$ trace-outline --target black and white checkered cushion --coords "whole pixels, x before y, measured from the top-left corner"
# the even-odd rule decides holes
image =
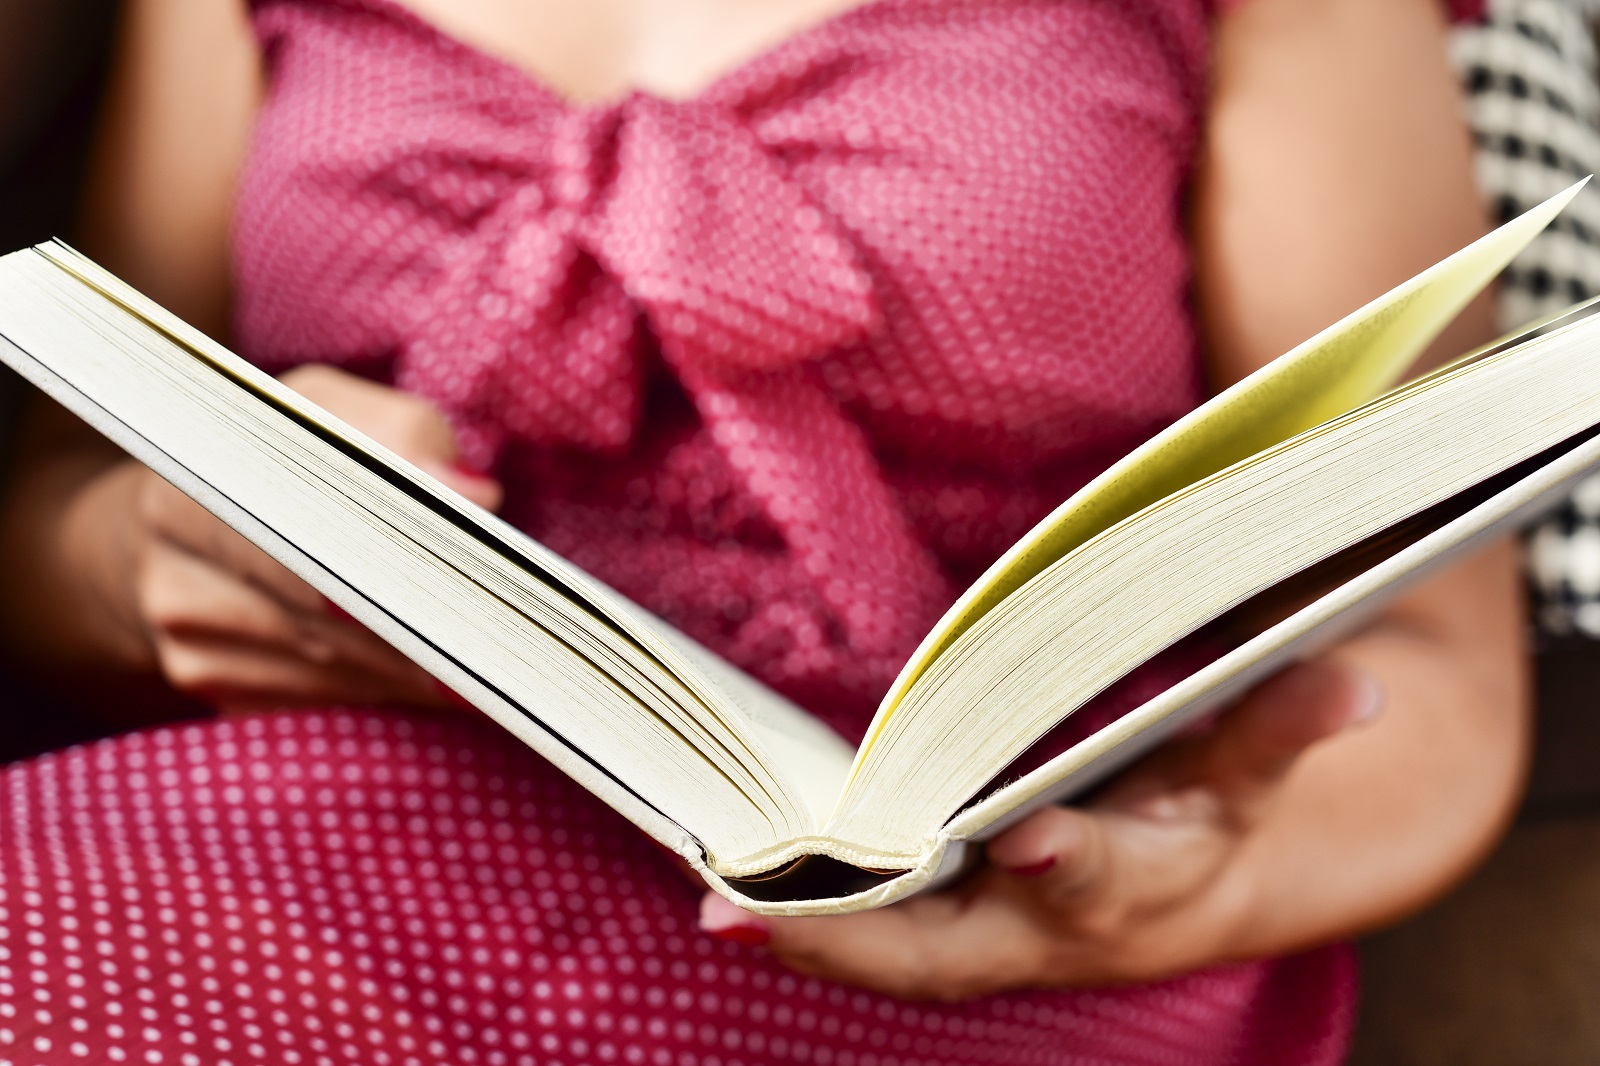
[[[1451,47],[1468,94],[1469,117],[1478,144],[1477,167],[1480,183],[1501,221],[1513,217],[1588,174],[1600,174],[1600,69],[1595,36],[1600,0],[1490,0],[1486,22],[1457,29]],[[1571,499],[1529,533],[1528,566],[1535,593],[1537,621],[1547,634],[1600,637],[1600,474],[1586,480]],[[1499,314],[1507,330],[1600,292],[1600,183],[1591,183],[1542,236],[1513,263],[1501,280]]]

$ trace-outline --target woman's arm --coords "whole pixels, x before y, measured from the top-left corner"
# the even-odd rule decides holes
[[[1238,0],[1218,28],[1207,131],[1192,194],[1197,296],[1214,387],[1224,387],[1484,233],[1488,221],[1472,175],[1472,151],[1459,87],[1444,50],[1445,30],[1440,0]],[[1435,347],[1444,355],[1458,354],[1485,339],[1493,326],[1490,301],[1482,298],[1467,310]]]
[[[1436,0],[1246,0],[1222,25],[1207,148],[1196,186],[1197,287],[1212,372],[1219,387],[1246,375],[1293,344],[1468,243],[1488,227],[1472,174],[1472,150],[1456,79],[1445,55],[1443,15]],[[1386,689],[1388,710],[1375,726],[1320,744],[1296,769],[1254,846],[1282,857],[1259,887],[1261,919],[1250,928],[1264,950],[1357,931],[1397,918],[1439,894],[1480,857],[1503,827],[1519,790],[1529,742],[1528,685],[1517,552],[1507,542],[1427,583],[1331,657],[1369,671]],[[1433,348],[1447,358],[1493,336],[1492,303],[1480,298]]]
[[[229,277],[228,238],[234,187],[263,89],[260,61],[242,0],[124,0],[112,75],[90,173],[81,228],[84,249],[100,263],[194,325],[217,337],[225,337],[228,323]]]
[[[355,701],[444,702],[433,680],[368,631],[333,617],[321,595],[86,426],[41,396],[22,421],[14,479],[0,503],[0,637],[14,660],[59,679],[102,673],[158,672],[180,690],[233,705]],[[256,47],[239,0],[128,0],[93,173],[81,240],[93,256],[162,303],[215,336],[225,336],[228,316],[228,231],[233,191],[261,90]],[[423,401],[323,367],[307,367],[284,380],[488,508],[497,505],[500,490],[492,481],[453,469],[454,440],[443,418]]]
[[[258,59],[239,0],[126,0],[120,14],[117,45],[90,171],[79,241],[90,255],[177,313],[218,337],[227,324],[227,217],[233,187],[259,95]],[[152,668],[154,652],[130,602],[102,594],[131,563],[105,530],[102,517],[128,505],[137,467],[103,437],[36,393],[23,417],[14,478],[0,512],[0,615],[9,652],[23,662],[138,670]]]
[[[703,904],[702,924],[749,941],[768,936],[773,950],[799,968],[908,995],[953,998],[1018,986],[1142,980],[1225,960],[1288,952],[1390,922],[1437,895],[1484,853],[1510,812],[1528,749],[1526,681],[1514,554],[1503,544],[1425,583],[1356,638],[1260,687],[1208,735],[1175,743],[1131,771],[1085,810],[1045,810],[989,844],[990,866],[958,889],[844,919],[755,920],[713,896]],[[1470,154],[1435,0],[1246,0],[1219,26],[1214,102],[1194,195],[1198,293],[1215,384],[1232,381],[1482,233],[1483,219],[1471,183]],[[1462,350],[1488,335],[1487,311],[1479,304],[1441,342]]]

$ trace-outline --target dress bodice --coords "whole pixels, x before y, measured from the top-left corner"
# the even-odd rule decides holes
[[[854,734],[895,672],[953,595],[1027,528],[1107,463],[1192,405],[1200,394],[1181,205],[1205,92],[1207,14],[1201,1],[870,0],[758,56],[683,103],[637,94],[604,106],[574,105],[523,71],[452,39],[388,0],[260,0],[255,11],[272,83],[237,199],[238,338],[245,353],[274,371],[311,359],[339,363],[432,398],[454,420],[468,457],[506,481],[510,521]]]

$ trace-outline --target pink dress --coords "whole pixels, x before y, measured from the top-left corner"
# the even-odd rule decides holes
[[[336,363],[430,397],[452,417],[469,458],[505,481],[508,519],[856,737],[895,670],[958,589],[1056,503],[1119,454],[1198,402],[1201,384],[1181,217],[1206,87],[1209,13],[1203,0],[872,0],[763,53],[683,104],[636,94],[609,106],[575,106],[522,72],[448,38],[387,0],[260,0],[254,11],[272,78],[237,207],[238,344],[274,372],[311,359]],[[1103,1063],[1335,1063],[1343,1053],[1354,1005],[1354,965],[1343,947],[1117,990],[1020,992],[954,1005],[906,1003],[790,973],[762,952],[698,933],[695,888],[638,831],[493,727],[333,709],[157,729],[33,760],[0,773],[0,1062],[482,1064],[647,1063],[665,1066]]]

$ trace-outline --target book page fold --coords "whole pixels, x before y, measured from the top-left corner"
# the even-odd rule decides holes
[[[293,545],[221,492],[71,385],[10,340],[0,334],[0,357],[39,389],[244,535],[268,554],[406,655],[483,710],[498,724],[608,804],[652,838],[690,862],[701,862],[702,848],[690,834],[598,766],[511,705],[427,641]]]
[[[856,757],[854,774],[900,701],[937,657],[984,614],[1068,552],[1128,516],[1186,486],[1369,401],[1391,388],[1446,326],[1571,200],[1589,179],[1584,179],[1357,310],[1205,403],[1114,464],[1017,542],[967,591],[919,645],[886,696]]]
[[[1363,573],[1332,590],[1027,775],[1007,785],[953,817],[945,828],[952,840],[985,840],[1044,806],[1083,793],[1161,743],[1185,725],[1240,698],[1256,684],[1291,663],[1309,657],[1358,628],[1378,609],[1416,582],[1495,537],[1508,534],[1557,501],[1578,481],[1600,465],[1600,437],[1584,442],[1533,473]]]

